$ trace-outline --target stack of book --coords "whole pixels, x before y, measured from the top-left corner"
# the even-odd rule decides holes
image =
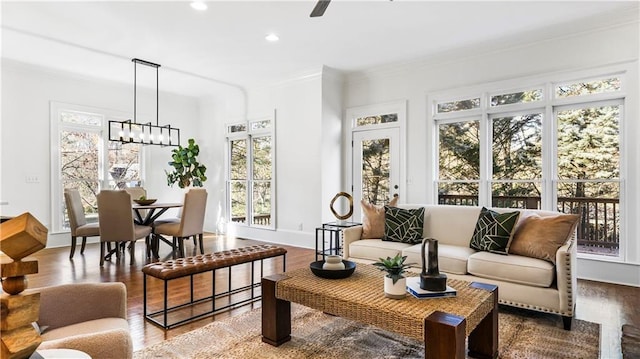
[[[425,290],[420,288],[420,277],[407,277],[406,282],[407,291],[415,297],[420,299],[433,298],[455,297],[457,293],[456,289],[455,289],[447,285],[447,289],[443,291],[431,291]]]

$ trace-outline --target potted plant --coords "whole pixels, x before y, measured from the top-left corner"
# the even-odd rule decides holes
[[[406,279],[403,274],[410,265],[404,263],[407,257],[397,254],[394,258],[388,257],[386,259],[380,258],[378,262],[372,264],[381,270],[387,272],[384,278],[384,287],[385,297],[396,299],[401,299],[405,297],[406,293]]]
[[[205,174],[207,168],[196,160],[199,153],[199,146],[196,144],[194,139],[189,139],[187,147],[178,146],[178,147],[172,150],[172,161],[168,162],[169,165],[173,167],[173,172],[166,172],[168,185],[173,186],[176,182],[181,189],[192,185],[196,187],[202,187],[207,178]]]

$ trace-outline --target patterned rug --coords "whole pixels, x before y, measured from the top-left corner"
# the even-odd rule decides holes
[[[292,340],[277,348],[261,342],[261,313],[260,309],[214,323],[148,347],[134,353],[134,359],[161,358],[296,358],[351,358],[424,358],[424,344],[418,341],[370,326],[319,312],[296,304],[292,304]],[[599,358],[599,324],[574,319],[572,331],[563,331],[560,316],[501,307],[499,317],[499,357],[504,359],[511,358]]]

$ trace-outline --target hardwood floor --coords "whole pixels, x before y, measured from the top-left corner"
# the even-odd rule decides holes
[[[111,262],[106,262],[102,269],[99,265],[99,244],[88,244],[83,256],[77,248],[74,260],[69,260],[69,247],[45,249],[32,256],[39,260],[39,273],[28,277],[30,288],[77,282],[99,282],[122,281],[128,288],[128,317],[136,350],[203,326],[213,321],[240,314],[260,306],[260,301],[166,331],[144,320],[143,311],[143,278],[141,269],[146,263],[144,259],[144,241],[136,245],[136,263],[130,265],[128,252],[119,261],[114,257]],[[629,323],[640,326],[640,288],[581,280],[578,280],[576,318],[601,324],[601,358],[621,358],[620,339],[622,324]],[[205,235],[205,253],[263,243],[258,241]],[[288,250],[286,267],[290,269],[305,267],[315,259],[313,250],[288,246],[283,246]],[[171,283],[172,294],[171,301],[183,298],[188,290],[188,284],[184,284],[185,290],[180,290],[181,284]],[[279,258],[278,261],[270,264],[265,261],[265,274],[282,269]],[[239,280],[250,271],[239,267],[234,269],[233,276]],[[161,282],[149,283],[152,292],[161,293]],[[160,253],[162,259],[169,259],[168,246],[163,246]],[[193,243],[185,241],[188,256],[193,254]],[[211,287],[204,285],[201,292],[210,294]],[[226,278],[226,273],[218,273],[222,278]],[[225,280],[215,282],[225,284]]]

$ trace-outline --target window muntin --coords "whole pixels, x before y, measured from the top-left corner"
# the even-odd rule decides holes
[[[105,119],[111,116],[123,116],[111,111],[58,103],[51,103],[51,140],[53,145],[51,153],[52,163],[51,171],[52,185],[52,233],[69,230],[68,215],[66,211],[63,193],[65,188],[75,188],[79,191],[88,222],[97,222],[97,193],[104,188],[122,188],[127,185],[142,185],[142,150],[141,146],[133,144],[122,145],[108,141],[108,123]]]
[[[462,111],[476,109],[480,108],[481,101],[479,96],[475,98],[471,98],[446,102],[441,102],[437,103],[436,108],[436,113],[446,113]]]
[[[273,132],[274,128],[273,119],[264,119],[238,124],[228,125],[227,145],[228,157],[228,171],[227,176],[228,186],[228,210],[231,215],[231,222],[240,223],[249,226],[254,226],[274,228],[275,224],[273,217],[274,212],[273,192],[275,188],[274,175],[274,163],[275,157]]]
[[[229,133],[246,132],[247,130],[247,126],[244,122],[243,124],[238,124],[228,125],[227,128],[227,132]]]
[[[492,179],[539,179],[542,175],[542,113],[536,113],[492,118]]]
[[[523,103],[537,102],[543,100],[543,91],[541,88],[539,89],[530,90],[526,91],[505,93],[496,95],[492,95],[490,99],[490,106],[495,107],[505,105]]]
[[[612,77],[602,78],[594,80],[589,80],[570,82],[564,84],[556,85],[554,90],[556,98],[565,98],[578,96],[598,94],[612,92],[620,91],[622,82],[620,77],[614,76]]]
[[[574,109],[562,110],[558,111],[556,116],[558,125],[557,136],[558,170],[558,179],[619,179],[620,164],[619,121],[620,111],[619,106],[604,105],[606,106],[590,106]]]
[[[247,164],[247,139],[243,139],[229,140],[230,154],[230,172],[229,176],[230,182],[230,195],[231,221],[242,223],[246,223],[247,211],[247,190],[248,180],[247,175],[248,171]]]
[[[398,122],[398,113],[389,113],[391,114],[376,115],[360,117],[355,119],[356,127],[381,124]]]
[[[476,120],[468,121],[440,124],[438,126],[439,136],[439,153],[438,157],[439,175],[439,180],[467,180],[471,179],[476,180],[480,178],[480,122]]]
[[[494,91],[484,93],[488,101],[472,114],[481,118],[479,179],[475,182],[458,173],[453,176],[445,177],[453,171],[444,171],[439,157],[437,187],[440,204],[473,204],[476,196],[478,204],[499,207],[535,208],[580,214],[577,242],[578,253],[620,257],[621,228],[624,224],[624,214],[620,203],[623,184],[621,177],[623,162],[620,134],[625,95],[622,86],[624,75],[593,77],[589,80],[565,82],[562,86],[549,82],[543,87],[541,99],[532,103],[517,102],[503,108],[492,103],[492,94],[511,93]],[[508,140],[510,136],[497,136],[495,130],[501,126],[512,125],[518,116],[522,119],[529,116],[529,129]],[[470,115],[463,112],[439,115],[435,110],[433,115],[437,136],[442,136],[442,126],[462,120]],[[438,139],[438,156],[442,155],[442,139]],[[469,190],[474,183],[478,183],[478,193]],[[457,159],[453,162],[471,162],[466,159]],[[503,154],[498,155],[501,146],[505,148]],[[533,106],[541,110],[530,111]],[[559,88],[563,97],[558,98]],[[527,145],[518,147],[517,143]],[[470,158],[475,161],[475,155]]]

